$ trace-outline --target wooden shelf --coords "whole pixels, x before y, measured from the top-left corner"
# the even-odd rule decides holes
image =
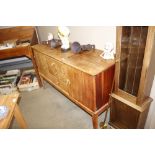
[[[128,129],[128,127],[121,122],[119,121],[115,121],[113,122],[109,122],[109,125],[116,129]]]
[[[111,96],[113,98],[124,103],[125,104],[131,107],[132,108],[133,108],[138,111],[141,112],[142,112],[147,108],[148,104],[152,102],[153,100],[153,99],[149,97],[142,103],[144,104],[138,105],[136,104],[134,100],[134,102],[130,100],[128,99],[130,98],[125,99],[127,98],[123,98],[125,97],[120,95],[121,94],[112,93]]]

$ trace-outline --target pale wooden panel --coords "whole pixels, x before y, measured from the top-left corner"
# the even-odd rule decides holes
[[[0,42],[6,41],[7,40],[22,39],[29,39],[31,42],[34,31],[34,27],[32,26],[18,26],[16,27],[1,29],[0,30]]]
[[[12,93],[14,94],[6,95],[0,95],[0,105],[5,105],[9,108],[9,112],[6,118],[5,118],[1,120],[0,121],[0,128],[9,128],[11,122],[14,115],[14,110],[16,106],[16,103],[19,97],[19,93]]]

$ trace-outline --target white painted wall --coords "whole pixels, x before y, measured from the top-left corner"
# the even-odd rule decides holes
[[[89,44],[87,43],[95,44],[97,49],[101,49],[102,50],[105,43],[106,42],[111,42],[115,45],[113,46],[116,47],[116,27],[112,27],[94,26],[82,26],[84,27],[76,26],[72,26],[70,27],[69,28],[71,33],[70,36],[70,41],[72,42],[77,41],[81,43],[79,44]],[[150,108],[148,115],[147,122],[146,120],[145,128],[155,128],[155,80],[154,80],[151,92],[151,95],[150,95],[153,99],[154,100],[151,105]],[[46,40],[47,40],[48,33],[51,32],[54,34],[55,38],[57,38],[57,27],[53,26],[39,26],[38,29],[39,36],[41,40],[41,41]]]
[[[0,29],[13,27],[14,26],[0,26]]]
[[[70,42],[78,41],[81,44],[95,44],[97,49],[103,49],[105,43],[110,41],[111,42],[115,45],[116,35],[116,27],[112,27],[98,26],[82,26],[84,27],[78,26],[71,26],[69,27],[70,31],[70,37],[69,35]],[[39,36],[41,40],[41,41],[46,40],[49,32],[52,32],[55,38],[57,38],[57,27],[47,26],[39,26],[38,29]]]
[[[153,97],[153,102],[151,103],[148,115],[145,126],[145,128],[150,129],[155,129],[155,77],[154,80],[151,91],[150,96],[152,99]]]

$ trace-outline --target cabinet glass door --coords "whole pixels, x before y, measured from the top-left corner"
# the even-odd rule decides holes
[[[120,66],[119,85],[119,89],[121,89],[126,92],[135,96],[137,96],[138,92],[141,74],[141,73],[143,62],[145,48],[147,36],[148,27],[144,26],[125,26],[123,27],[122,28],[121,47],[120,62]]]

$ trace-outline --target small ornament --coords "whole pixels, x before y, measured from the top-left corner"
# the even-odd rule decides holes
[[[79,53],[83,51],[89,51],[93,49],[95,49],[95,45],[88,44],[86,45],[80,45],[80,43],[78,42],[73,42],[71,46],[71,50],[75,53]]]
[[[115,55],[113,44],[109,42],[107,42],[104,46],[104,51],[103,52],[100,56],[104,59],[109,60],[110,59],[114,59],[114,53]]]
[[[50,41],[50,45],[52,48],[56,48],[62,45],[61,40],[59,39],[53,39]]]
[[[87,44],[88,45],[82,45],[81,47],[83,52],[84,51],[89,51],[93,49],[95,49],[95,45]]]
[[[58,27],[58,35],[61,40],[62,44],[61,47],[62,51],[66,51],[70,49],[69,38],[70,32],[68,28],[69,27],[65,27],[62,26]]]
[[[53,38],[53,34],[52,33],[48,33],[48,40],[52,40]]]
[[[71,46],[71,51],[75,53],[77,53],[81,52],[81,47],[80,43],[76,42],[73,42]]]

